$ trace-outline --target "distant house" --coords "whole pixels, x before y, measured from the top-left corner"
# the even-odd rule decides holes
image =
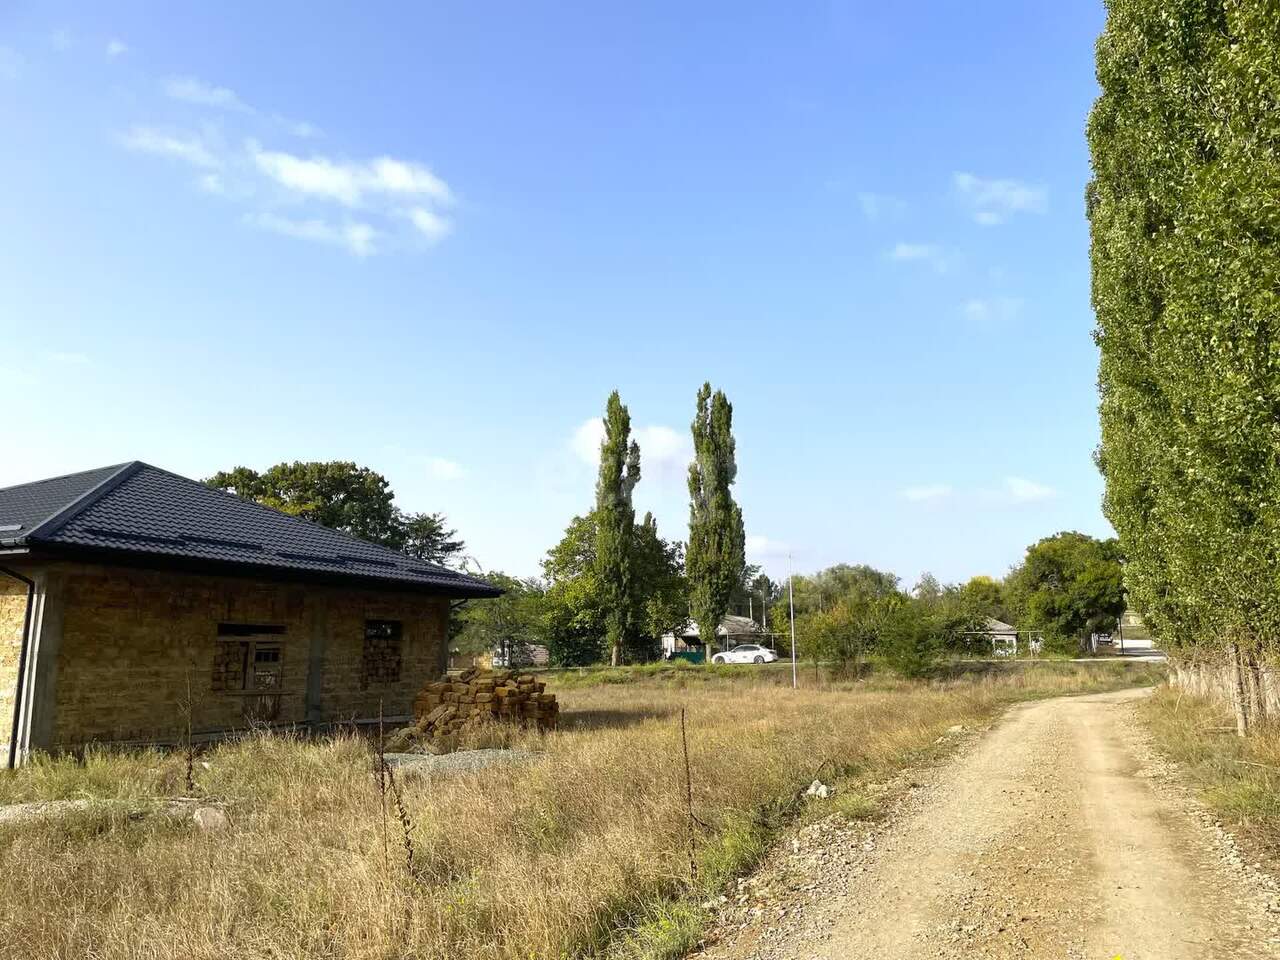
[[[750,618],[736,615],[725,615],[715,633],[715,646],[726,649],[740,643],[756,643],[767,642],[769,638],[761,626]],[[698,624],[690,619],[682,630],[665,633],[661,639],[663,656],[668,657],[674,653],[684,652],[702,649],[703,641]]]
[[[1019,632],[1016,627],[994,618],[988,617],[982,629],[968,633],[966,636],[984,647],[989,646],[992,653],[998,657],[1013,657],[1019,654],[1019,636],[1023,638],[1023,649],[1034,655],[1040,652],[1042,645],[1042,636],[1037,632]]]
[[[190,727],[196,737],[207,738],[250,725],[315,726],[406,717],[415,693],[448,665],[447,631],[450,601],[499,595],[488,583],[262,506],[136,461],[0,490],[0,742],[12,767],[34,750],[68,750],[91,742],[174,742]]]

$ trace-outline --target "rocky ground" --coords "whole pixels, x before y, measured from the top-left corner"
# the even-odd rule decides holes
[[[754,876],[739,883],[736,894],[709,905],[717,917],[701,960],[835,960],[993,957],[1158,960],[1280,957],[1280,885],[1241,855],[1232,839],[1177,781],[1170,767],[1154,755],[1132,712],[1138,691],[1039,702],[1016,707],[989,732],[958,734],[966,740],[951,760],[911,780],[875,785],[872,796],[890,812],[881,822],[853,821],[838,813],[802,827],[777,847]]]

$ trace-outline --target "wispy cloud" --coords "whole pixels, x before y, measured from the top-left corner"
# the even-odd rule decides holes
[[[211,146],[196,134],[163,130],[158,128],[138,125],[120,137],[121,145],[132,151],[177,159],[200,168],[213,169],[222,165]]]
[[[169,99],[205,111],[217,111],[220,116],[189,124],[187,129],[138,124],[116,138],[122,146],[134,152],[178,160],[196,169],[195,186],[201,191],[242,205],[241,218],[245,224],[271,233],[335,247],[362,258],[396,248],[420,249],[440,242],[453,231],[453,222],[446,212],[455,203],[453,191],[447,183],[421,162],[383,154],[359,161],[315,153],[304,155],[259,142],[268,126],[298,136],[318,136],[318,128],[306,122],[294,121],[257,109],[234,89],[185,74],[165,79],[160,87]]]
[[[164,84],[164,92],[171,99],[183,102],[209,107],[240,112],[252,112],[251,108],[231,89],[207,83],[195,77],[170,77]]]
[[[958,172],[953,175],[953,184],[960,197],[970,209],[976,222],[988,226],[1001,224],[1011,216],[1018,213],[1041,214],[1046,212],[1048,204],[1047,190],[1041,186],[1014,179],[988,179],[965,172]]]
[[[762,535],[747,535],[745,539],[745,551],[748,559],[761,561],[769,559],[777,559],[785,557],[789,554],[791,549],[788,544]]]
[[[872,222],[899,217],[905,212],[907,205],[905,201],[900,198],[887,194],[865,191],[857,193],[859,207],[865,219]]]
[[[107,42],[105,50],[108,58],[117,58],[128,52],[129,48],[124,42],[116,38],[112,38]]]
[[[953,264],[954,256],[936,244],[922,243],[898,242],[888,253],[889,259],[899,262],[921,262],[930,266],[939,273],[946,273]]]
[[[1010,476],[1005,479],[1005,491],[1011,499],[1017,502],[1032,502],[1046,500],[1056,496],[1056,491],[1050,487],[1018,476]]]
[[[273,213],[248,214],[244,220],[253,227],[285,236],[344,248],[357,257],[367,257],[376,252],[377,231],[369,224],[361,222],[352,222],[337,224],[318,218],[299,219],[283,217]]]
[[[683,479],[693,455],[691,438],[688,433],[663,425],[649,425],[634,429],[632,434],[641,449],[642,475],[661,484],[669,484]],[[569,442],[569,446],[580,461],[593,468],[599,465],[600,449],[606,432],[602,418],[594,417],[585,421],[576,428]]]
[[[951,496],[953,489],[950,485],[938,483],[906,487],[900,494],[906,499],[913,502],[923,502],[940,500]]]
[[[384,156],[365,163],[348,163],[317,155],[305,158],[287,152],[266,150],[250,141],[249,152],[259,171],[286,189],[302,194],[334,201],[353,207],[361,205],[369,195],[377,195],[410,198],[424,198],[440,204],[452,203],[452,192],[446,183],[425,167],[415,163]]]
[[[425,208],[418,207],[412,209],[409,213],[410,219],[417,230],[432,243],[438,242],[450,233],[452,229],[452,224],[450,220]]]
[[[439,480],[457,480],[466,476],[466,470],[457,462],[441,457],[431,457],[427,463],[427,471],[430,476]]]
[[[1025,303],[1021,298],[1002,296],[990,298],[972,298],[964,302],[961,308],[962,315],[969,321],[981,325],[1007,323],[1017,319],[1022,313]]]

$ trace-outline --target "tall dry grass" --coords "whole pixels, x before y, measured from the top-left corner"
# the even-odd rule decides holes
[[[700,918],[693,904],[754,861],[820,764],[846,785],[879,778],[927,755],[947,726],[982,721],[1012,699],[1101,689],[1147,681],[1149,673],[1055,668],[971,676],[925,685],[888,681],[836,684],[794,692],[771,677],[640,679],[626,684],[585,686],[565,692],[561,731],[517,738],[542,755],[538,763],[400,783],[413,831],[415,876],[409,876],[403,856],[384,855],[384,820],[368,742],[350,736],[308,742],[281,736],[253,736],[212,749],[194,767],[198,791],[225,804],[232,824],[228,832],[202,833],[180,818],[131,815],[131,801],[184,791],[184,757],[151,752],[46,761],[0,777],[0,800],[83,796],[117,801],[35,824],[0,826],[0,954],[6,957],[183,958],[557,958],[601,953],[671,955],[696,938]],[[687,708],[692,789],[698,832],[696,881],[690,875],[684,765],[679,729],[680,707]]]
[[[1179,764],[1180,771],[1195,785],[1208,805],[1213,808],[1233,831],[1251,843],[1260,855],[1280,867],[1280,723],[1259,725],[1248,738],[1238,738],[1230,706],[1209,699],[1183,694],[1166,686],[1142,704],[1140,710],[1161,752]]]

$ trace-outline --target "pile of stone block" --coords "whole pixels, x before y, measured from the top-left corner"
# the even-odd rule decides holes
[[[559,710],[555,695],[545,692],[545,683],[537,680],[534,675],[514,671],[471,668],[464,670],[450,670],[441,679],[427,684],[413,702],[416,723],[394,734],[386,749],[402,750],[420,748],[432,753],[447,752],[455,747],[458,735],[468,725],[489,722],[509,723],[549,730],[557,726]]]

